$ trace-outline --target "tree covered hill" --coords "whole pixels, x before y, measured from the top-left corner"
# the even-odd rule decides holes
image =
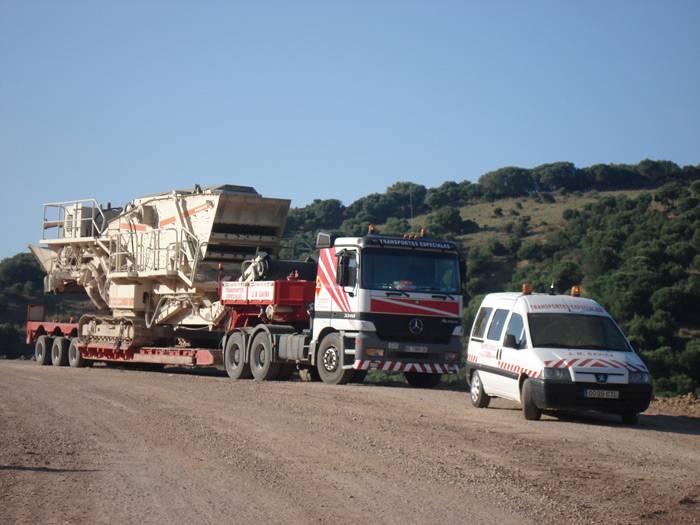
[[[652,370],[658,393],[700,392],[700,165],[680,167],[671,162],[645,160],[636,165],[596,165],[582,169],[563,161],[530,169],[507,167],[483,175],[478,181],[446,182],[434,189],[410,182],[397,182],[383,193],[370,194],[346,206],[336,199],[322,200],[291,210],[280,257],[297,258],[312,254],[315,235],[319,229],[341,235],[362,235],[370,223],[376,224],[381,233],[402,234],[427,226],[430,233],[455,239],[461,244],[467,261],[467,279],[464,284],[465,322],[468,327],[484,293],[519,289],[523,282],[532,282],[536,290],[565,292],[575,283],[583,286],[584,294],[598,300],[614,315]],[[19,254],[0,262],[0,322],[4,322],[0,335],[17,339],[27,303],[41,300],[53,304],[52,311],[70,308],[59,296],[40,297],[42,273],[29,254]]]
[[[476,182],[446,182],[434,189],[403,181],[390,186],[385,193],[366,196],[345,207],[339,200],[319,200],[291,211],[283,257],[310,255],[315,233],[321,229],[340,235],[362,235],[370,223],[377,224],[381,233],[403,234],[426,226],[432,234],[453,238],[461,243],[467,262],[468,273],[464,288],[467,327],[484,293],[520,289],[522,282],[532,282],[538,291],[566,292],[573,284],[582,285],[585,295],[595,298],[615,316],[653,372],[658,393],[700,392],[700,165],[680,167],[671,162],[645,160],[636,165],[596,165],[582,169],[564,161],[528,169],[507,167],[485,174]]]

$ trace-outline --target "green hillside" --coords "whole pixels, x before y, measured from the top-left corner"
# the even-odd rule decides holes
[[[531,282],[537,291],[566,292],[573,284],[582,285],[584,293],[602,303],[622,326],[651,369],[658,393],[700,392],[700,166],[680,166],[668,161],[645,160],[636,165],[596,165],[580,169],[565,161],[526,169],[509,166],[483,175],[478,181],[446,182],[434,189],[410,182],[398,182],[382,193],[370,194],[346,206],[338,199],[316,200],[307,206],[291,210],[280,256],[294,259],[313,255],[315,235],[320,229],[338,235],[364,235],[370,223],[377,225],[380,233],[400,235],[426,227],[431,234],[458,240],[467,261],[467,278],[464,284],[465,322],[467,328],[484,293],[520,289],[522,282]],[[2,349],[18,344],[26,303],[48,300],[64,317],[80,304],[63,301],[61,297],[41,297],[41,272],[28,253],[0,261],[0,310]]]

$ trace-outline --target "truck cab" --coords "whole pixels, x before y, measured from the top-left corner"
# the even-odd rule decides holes
[[[609,313],[594,300],[580,297],[577,287],[572,288],[572,295],[533,294],[526,284],[522,293],[496,293],[485,296],[473,324],[467,349],[467,374],[471,388],[470,395],[473,406],[485,408],[493,396],[521,402],[525,419],[539,419],[544,409],[589,409],[620,414],[624,423],[637,423],[637,415],[649,406],[652,394],[649,372]]]
[[[312,339],[317,349],[316,364],[322,379],[332,382],[372,370],[403,373],[410,384],[423,387],[436,386],[442,374],[458,373],[462,347],[461,343],[462,327],[461,267],[457,246],[451,242],[423,237],[405,238],[370,234],[362,237],[340,237],[331,242],[330,236],[320,234],[318,240],[319,256],[312,324]]]

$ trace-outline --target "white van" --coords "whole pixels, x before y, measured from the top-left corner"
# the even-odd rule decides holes
[[[620,414],[625,424],[636,424],[637,415],[648,408],[652,395],[649,372],[611,316],[594,300],[578,297],[578,288],[572,289],[572,295],[532,294],[526,284],[522,293],[493,293],[485,297],[476,316],[469,339],[467,354],[467,375],[471,389],[470,397],[474,406],[481,408],[488,406],[491,397],[500,397],[520,402],[526,419],[537,420],[545,409],[589,409]]]

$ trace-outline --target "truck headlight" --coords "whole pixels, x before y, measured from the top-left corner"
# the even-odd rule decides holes
[[[571,374],[567,368],[552,368],[544,367],[542,376],[544,380],[548,380],[567,381],[571,381]]]
[[[650,384],[650,374],[647,372],[629,372],[629,383],[642,384]]]
[[[384,349],[378,348],[367,348],[363,351],[367,357],[383,357],[385,352]]]

